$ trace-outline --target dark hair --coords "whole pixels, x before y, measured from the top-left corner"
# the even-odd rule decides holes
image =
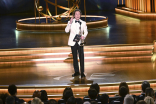
[[[108,104],[109,98],[110,97],[106,94],[102,94],[100,97],[100,102],[103,104]]]
[[[8,96],[5,101],[6,103],[7,104],[14,104],[15,102],[15,100],[13,96]]]
[[[83,104],[83,100],[80,98],[76,98],[76,103],[79,104]]]
[[[72,95],[73,97],[73,93],[72,90],[68,90],[66,91],[65,92],[63,98],[65,101],[66,102]]]
[[[15,95],[17,92],[17,87],[13,84],[11,84],[10,86],[9,84],[8,91],[11,95]]]
[[[124,86],[122,86],[119,90],[119,94],[121,97],[125,97],[128,93],[128,89]]]
[[[145,92],[146,94],[144,95],[152,97],[153,99],[154,95],[154,90],[152,88],[148,87],[149,88],[146,88]]]
[[[0,104],[3,104],[3,100],[1,98],[0,100]]]
[[[142,85],[141,88],[142,86],[142,91],[145,92],[146,88],[149,87],[150,87],[150,83],[148,81],[144,81],[143,83],[142,81]]]
[[[63,96],[62,99],[65,99],[65,95],[66,91],[68,91],[69,90],[73,92],[71,88],[72,87],[66,87],[63,92]]]
[[[4,104],[5,104],[5,102],[6,98],[10,95],[6,93],[2,93],[1,95],[0,93],[0,98],[2,99],[3,103]]]
[[[36,97],[40,98],[41,96],[41,92],[37,90],[35,90],[32,97],[35,98]]]
[[[88,95],[90,98],[91,99],[96,99],[98,94],[96,90],[94,89],[89,89],[88,91]]]
[[[127,83],[125,82],[121,82],[119,86],[119,89],[123,86],[127,88],[128,92],[129,95],[129,88]]]
[[[90,87],[91,89],[95,89],[99,95],[100,89],[100,88],[98,84],[96,83],[92,84]]]
[[[67,100],[67,104],[76,104],[76,99],[72,96]]]
[[[48,104],[58,104],[56,100],[52,99],[51,98],[48,102]]]
[[[89,103],[94,104],[98,104],[96,101],[92,101]]]
[[[39,91],[41,92],[41,97],[40,95],[41,101],[47,101],[48,99],[47,92],[44,90]]]
[[[81,16],[82,14],[82,13],[80,9],[75,9],[75,11],[73,13],[73,17],[75,17],[75,12],[79,11]]]
[[[135,104],[147,104],[144,100],[140,100]]]
[[[156,92],[154,94],[156,99]]]

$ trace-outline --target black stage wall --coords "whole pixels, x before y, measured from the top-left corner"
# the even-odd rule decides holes
[[[0,0],[0,12],[1,16],[3,14],[20,13],[33,13],[34,7],[34,0]],[[86,0],[86,3],[87,11],[98,10],[114,10],[115,7],[117,7],[118,0]],[[67,8],[68,4],[68,0],[58,0],[58,5],[66,6]],[[40,0],[40,5],[42,5],[45,11],[45,2],[44,0]],[[56,11],[55,10],[54,6],[53,6],[49,4],[50,10],[52,12]],[[83,6],[84,0],[81,0],[80,7],[83,12]],[[54,0],[48,0],[54,2],[56,1]],[[57,10],[63,12],[61,11],[63,10],[59,9]],[[119,1],[122,2],[122,0]]]

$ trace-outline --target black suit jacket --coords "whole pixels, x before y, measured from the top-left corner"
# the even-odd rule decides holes
[[[142,93],[142,94],[136,97],[137,101],[142,100],[144,100],[145,96],[145,93]]]
[[[15,100],[15,102],[16,104],[20,104],[26,102],[22,99],[17,98],[19,97],[13,96]]]
[[[83,99],[83,101],[89,101],[90,102],[91,101],[89,97],[87,96],[86,95]],[[100,95],[98,93],[97,100],[98,101],[100,101]]]

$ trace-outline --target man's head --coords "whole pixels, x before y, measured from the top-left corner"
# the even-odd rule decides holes
[[[140,100],[135,104],[147,104],[144,100]]]
[[[73,17],[77,20],[79,20],[81,16],[81,14],[82,14],[80,9],[76,9],[73,13]]]
[[[10,94],[10,95],[15,96],[17,93],[17,87],[13,84],[11,84],[10,86],[9,84],[8,91]]]
[[[35,97],[31,102],[31,104],[43,104],[43,102],[37,97]]]
[[[95,89],[99,95],[100,89],[100,88],[98,84],[96,83],[95,83],[91,85],[90,88],[91,89]]]
[[[65,91],[65,92],[63,96],[63,98],[66,102],[72,95],[73,97],[73,93],[72,90],[69,90]]]
[[[48,104],[58,104],[56,100],[52,99],[51,98],[48,102]]]
[[[108,104],[109,100],[109,96],[106,94],[102,94],[100,97],[100,102],[103,104]]]
[[[122,88],[121,86],[119,90],[119,94],[121,97],[125,97],[128,93],[128,89],[126,87],[122,86]]]
[[[146,93],[145,92],[146,88],[149,87],[150,87],[150,86],[149,82],[146,81],[142,82],[141,88],[142,86],[142,92]]]
[[[67,100],[67,104],[76,104],[76,99],[72,96]]]
[[[134,104],[134,98],[131,96],[133,95],[127,94],[124,99],[124,104]]]
[[[154,98],[154,90],[152,88],[148,87],[147,89],[146,87],[145,94],[146,96],[150,96],[150,97]]]
[[[2,99],[3,103],[4,104],[5,104],[5,102],[6,98],[10,95],[7,93],[3,93],[1,94],[0,95],[0,99]]]
[[[89,89],[88,91],[88,95],[90,99],[96,99],[98,94],[96,90],[94,89]]]
[[[154,99],[152,97],[148,96],[146,97],[145,97],[144,101],[148,104],[154,104]]]
[[[129,88],[127,83],[125,82],[121,82],[119,86],[119,90],[120,88],[120,87],[124,86],[125,87],[128,89],[128,94],[129,92]]]
[[[7,104],[15,104],[15,100],[13,96],[8,96],[5,101],[6,103]]]
[[[86,101],[82,104],[92,104],[88,101]]]
[[[44,90],[39,91],[41,92],[41,97],[39,98],[43,101],[47,101],[48,99],[47,92]]]
[[[83,100],[80,98],[76,98],[76,103],[79,104],[83,104]]]
[[[33,94],[33,98],[37,97],[40,98],[41,96],[41,92],[39,90],[35,90]]]
[[[66,87],[63,92],[63,100],[64,98],[65,92],[69,90],[72,92],[73,92],[71,88],[72,87]]]

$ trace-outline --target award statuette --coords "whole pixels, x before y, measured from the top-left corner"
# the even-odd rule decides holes
[[[83,46],[85,46],[83,45],[87,43],[84,41],[86,39],[81,39],[81,41],[80,45]],[[80,29],[80,33],[79,31],[80,36],[83,36],[81,30],[81,26]]]
[[[80,41],[81,37],[81,35],[77,34],[76,35],[73,40],[73,41],[78,42]]]
[[[85,39],[81,39],[81,41],[80,45],[82,46],[87,43],[83,40]],[[82,35],[81,34],[81,36],[82,36]]]
[[[83,45],[87,43],[83,40],[85,39],[81,39],[81,41],[80,45],[83,46],[85,46]],[[80,22],[79,35],[82,36],[83,35],[81,31],[81,22]]]

